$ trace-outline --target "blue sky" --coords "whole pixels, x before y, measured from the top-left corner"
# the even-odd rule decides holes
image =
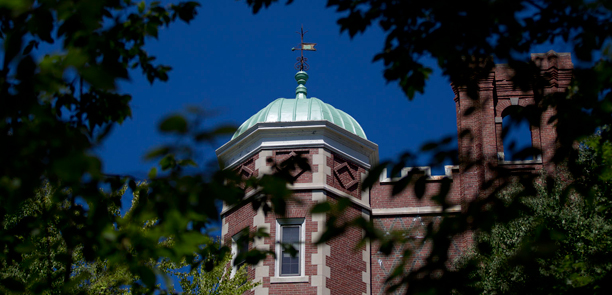
[[[190,24],[176,23],[161,31],[158,40],[150,39],[146,48],[159,62],[173,67],[168,82],[151,85],[137,71],[133,72],[131,81],[120,84],[120,90],[133,94],[132,108],[133,117],[114,130],[103,146],[95,150],[103,160],[105,172],[145,177],[147,172],[155,163],[143,161],[143,155],[151,148],[173,140],[157,132],[157,125],[164,116],[185,111],[186,107],[197,106],[216,114],[206,119],[206,126],[230,123],[237,126],[278,97],[295,97],[294,63],[299,52],[292,52],[291,48],[298,45],[300,40],[297,32],[303,24],[306,31],[305,42],[317,42],[317,52],[305,52],[310,64],[308,87],[308,96],[318,98],[351,115],[361,124],[369,139],[379,145],[380,160],[395,158],[406,150],[415,151],[426,141],[439,139],[443,136],[456,135],[456,121],[454,97],[448,81],[435,70],[424,95],[419,95],[412,101],[408,101],[396,82],[388,83],[383,79],[383,62],[372,63],[373,57],[383,48],[384,34],[377,26],[373,26],[364,34],[351,39],[346,32],[341,34],[336,22],[342,15],[325,7],[326,0],[298,1],[288,6],[279,3],[254,15],[244,1],[203,1],[195,20]],[[214,150],[230,138],[222,138],[215,144],[198,146],[200,162],[215,161]],[[421,158],[419,164],[427,164],[427,159]],[[423,60],[435,68],[431,60]]]

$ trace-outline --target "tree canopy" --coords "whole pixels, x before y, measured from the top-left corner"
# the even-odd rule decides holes
[[[595,175],[586,174],[584,178],[573,181],[588,181],[597,185],[597,195],[589,202],[581,195],[573,193],[563,199],[564,181],[556,181],[556,186],[551,192],[547,191],[544,183],[536,184],[537,193],[533,195],[519,195],[522,189],[519,184],[510,185],[499,197],[510,205],[515,197],[526,208],[518,212],[518,217],[506,223],[495,224],[490,231],[481,231],[476,234],[477,247],[458,263],[459,270],[464,276],[464,283],[457,288],[460,294],[520,294],[531,293],[548,294],[608,294],[611,290],[608,282],[612,274],[612,262],[610,258],[611,235],[612,225],[609,218],[610,200],[607,191],[608,183],[594,179]],[[582,160],[591,162],[595,154],[588,150]],[[587,171],[599,165],[583,162]],[[540,236],[545,236],[549,240],[544,243]],[[531,243],[538,241],[537,248]]]
[[[193,261],[194,268],[200,264],[194,257],[221,257],[230,250],[226,247],[202,247],[215,241],[207,234],[211,221],[218,220],[217,203],[221,201],[231,203],[241,199],[242,190],[236,188],[230,174],[213,176],[214,171],[186,174],[182,173],[184,167],[195,164],[184,147],[175,146],[158,149],[147,156],[158,160],[162,171],[152,170],[148,185],[138,186],[135,179],[128,175],[104,175],[101,169],[101,162],[91,150],[101,144],[110,131],[131,116],[130,103],[131,95],[116,90],[117,81],[129,79],[131,70],[139,69],[150,83],[167,80],[170,67],[156,62],[143,48],[147,40],[157,37],[159,29],[176,21],[190,22],[195,16],[198,3],[191,1],[173,3],[162,7],[159,2],[146,3],[127,0],[70,0],[14,1],[0,1],[0,37],[3,46],[0,73],[0,204],[0,261],[0,272],[7,275],[14,266],[24,266],[19,276],[3,275],[0,279],[0,288],[11,291],[40,293],[44,290],[68,293],[99,275],[82,266],[102,263],[105,270],[121,270],[130,279],[110,280],[132,285],[132,291],[138,293],[158,289],[156,275],[160,274],[154,262],[164,258],[172,262]],[[160,130],[169,134],[192,137],[198,142],[233,130],[223,127],[213,130],[197,130],[193,121],[180,116],[171,116],[161,123]],[[120,217],[115,210],[120,207],[122,194],[107,194],[99,189],[103,187],[118,192],[125,184],[139,199],[128,215]],[[45,249],[54,252],[52,261],[36,260],[45,265],[40,270],[27,273],[29,262],[38,252]],[[47,192],[48,203],[38,206],[35,212],[26,212],[46,185],[55,188]],[[176,248],[161,247],[158,243],[171,238],[176,242]],[[36,49],[51,45],[60,49],[55,55]],[[206,269],[212,269],[215,265],[208,263]],[[16,212],[24,215],[19,218],[14,217]]]

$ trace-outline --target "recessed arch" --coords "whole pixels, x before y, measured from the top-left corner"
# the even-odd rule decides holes
[[[529,154],[530,148],[534,147],[532,133],[533,127],[529,122],[524,107],[517,105],[512,105],[505,108],[502,112],[502,140],[503,160],[508,161],[534,160],[533,154]]]

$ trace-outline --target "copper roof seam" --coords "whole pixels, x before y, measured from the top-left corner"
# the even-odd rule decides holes
[[[338,118],[339,118],[341,122],[338,122],[342,124],[335,123],[338,125],[348,130],[345,125],[342,115],[338,109],[335,109],[336,112],[335,113]]]
[[[349,115],[345,112],[341,110],[339,110],[339,113],[342,115],[343,119],[343,123],[345,120],[344,121],[345,117],[348,124],[349,124],[352,130],[351,130],[347,128],[349,126],[345,126],[345,129],[346,129],[356,134],[355,129],[354,123],[352,121]]]
[[[260,111],[261,113],[258,119],[258,122],[266,122],[267,120],[267,118],[271,108],[271,105],[279,99],[274,100],[276,101],[271,102],[268,106]]]
[[[278,112],[277,122],[281,122],[282,120],[282,110],[283,104],[285,100],[286,99],[282,99],[280,102],[280,104]]]
[[[294,103],[293,108],[292,117],[292,121],[296,121],[296,116],[297,108],[299,100],[299,99],[295,98],[297,99],[293,99],[292,102]]]
[[[307,116],[307,120],[311,120],[312,104],[312,99],[308,99],[308,103]]]

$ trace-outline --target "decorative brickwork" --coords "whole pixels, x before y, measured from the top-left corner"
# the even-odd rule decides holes
[[[317,253],[313,253],[311,257],[313,265],[317,267],[317,275],[311,277],[311,285],[317,287],[317,294],[329,295],[330,291],[326,283],[330,279],[331,273],[330,268],[327,264],[326,259],[331,255],[330,246],[326,244],[321,244],[317,246]],[[318,241],[325,229],[326,214],[320,213],[312,214],[312,221],[317,223],[316,231],[313,232],[310,242],[314,244]],[[324,192],[320,191],[314,191],[312,194],[312,200],[316,203],[324,202],[327,198]]]
[[[338,154],[331,153],[331,157],[327,157],[327,164],[331,169],[332,175],[327,177],[327,184],[344,192],[358,199],[361,199],[361,180],[362,174],[366,173],[366,170],[362,167],[337,155]]]
[[[247,228],[252,232],[256,230],[256,227],[253,226],[253,219],[256,214],[248,203],[242,206],[233,208],[224,215],[222,221],[223,225],[222,236],[223,243],[226,245],[232,245],[232,237],[238,233],[245,228]],[[256,270],[249,265],[247,270],[249,279],[254,279]],[[252,249],[253,245],[249,245],[249,250]],[[255,294],[250,292],[245,293],[248,294]]]
[[[298,150],[280,150],[274,151],[274,159],[277,163],[281,163],[286,160],[290,158],[299,156],[307,159],[311,167],[311,171],[305,171],[298,167],[293,171],[292,175],[295,179],[295,183],[313,183],[312,174],[318,172],[319,165],[313,164],[312,158],[313,154],[317,154],[319,149],[300,149]]]
[[[257,177],[259,174],[257,170],[256,171],[255,163],[258,158],[259,158],[259,154],[256,154],[244,162],[234,169],[234,171],[244,179],[247,179],[251,177]],[[250,192],[253,188],[248,188],[246,192]],[[244,189],[245,184],[241,184],[240,187]]]

